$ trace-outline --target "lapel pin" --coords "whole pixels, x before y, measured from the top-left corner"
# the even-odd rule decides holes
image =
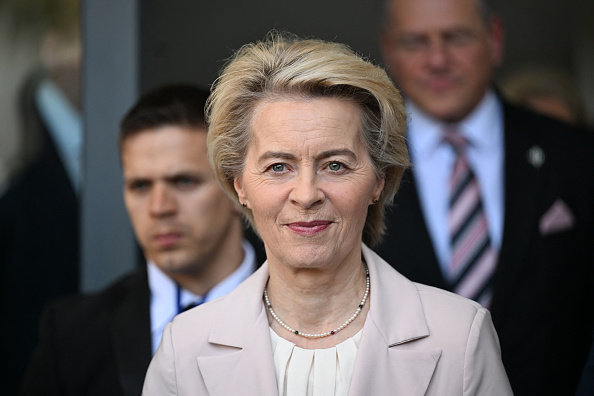
[[[534,168],[538,169],[544,164],[545,160],[545,155],[544,150],[540,147],[536,145],[533,145],[527,152],[527,160]]]

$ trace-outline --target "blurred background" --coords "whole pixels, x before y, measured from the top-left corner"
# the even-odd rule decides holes
[[[0,212],[0,253],[3,324],[17,289],[31,295],[31,289],[39,290],[38,308],[31,316],[31,323],[47,298],[73,291],[97,291],[138,263],[137,250],[123,205],[117,143],[119,120],[138,95],[161,84],[173,82],[191,82],[206,86],[211,84],[227,58],[244,43],[260,39],[271,29],[286,30],[300,35],[348,43],[355,51],[382,65],[378,36],[383,12],[382,0],[331,0],[272,1],[223,0],[219,1],[169,0],[0,0],[0,200],[45,150],[46,142],[57,139],[52,153],[61,159],[67,179],[54,183],[48,166],[41,165],[43,172],[23,183],[37,185],[37,189],[11,199],[17,204],[28,198],[39,203],[39,212],[24,210],[41,221],[45,211],[53,216],[39,226],[27,226],[16,217],[26,239],[31,227],[35,228],[45,245],[27,244],[23,251],[40,259],[32,262],[18,258],[6,261],[15,225],[3,221]],[[494,4],[506,28],[506,46],[504,62],[497,74],[497,83],[515,85],[512,77],[521,72],[546,69],[563,76],[582,101],[585,120],[591,126],[594,120],[594,3],[590,0],[499,0]],[[30,112],[41,100],[37,90],[48,80],[59,98],[65,115],[41,132],[30,125],[40,114]],[[62,233],[60,226],[74,222],[75,234]],[[48,285],[57,283],[52,279],[69,280],[43,294]],[[62,121],[70,123],[63,133],[58,126]],[[64,186],[64,195],[55,195],[58,185]],[[57,264],[48,259],[53,252],[57,257]],[[61,253],[60,245],[67,245],[68,253]],[[75,259],[65,260],[67,254]]]
[[[163,83],[186,81],[206,85],[211,84],[225,60],[242,44],[262,38],[271,29],[287,30],[298,34],[347,43],[356,51],[381,64],[378,33],[383,11],[382,1],[343,0],[259,1],[231,0],[215,2],[188,0],[65,0],[0,0],[0,139],[0,186],[5,187],[10,175],[23,166],[28,157],[32,138],[23,135],[19,129],[18,94],[27,76],[43,62],[43,42],[47,40],[47,30],[73,30],[71,40],[80,39],[83,66],[79,75],[84,142],[81,157],[82,260],[80,277],[82,290],[93,290],[101,287],[133,265],[134,246],[121,200],[119,167],[116,146],[119,119],[138,94]],[[588,122],[592,124],[594,112],[594,2],[587,0],[499,0],[494,5],[505,23],[506,35],[505,60],[497,75],[499,82],[517,71],[534,68],[554,69],[569,76],[585,103]],[[80,31],[71,28],[79,23]]]

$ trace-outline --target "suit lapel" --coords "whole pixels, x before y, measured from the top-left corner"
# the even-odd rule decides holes
[[[505,159],[504,224],[501,249],[499,254],[498,265],[494,277],[494,294],[491,309],[496,317],[498,308],[514,302],[505,302],[506,293],[499,293],[498,290],[505,290],[509,287],[518,287],[509,285],[510,278],[509,272],[517,273],[523,269],[517,267],[517,263],[527,262],[526,257],[535,235],[534,225],[538,224],[539,209],[537,203],[542,201],[543,183],[548,168],[543,147],[538,142],[538,131],[533,131],[530,125],[518,110],[504,103],[505,131]],[[542,167],[536,167],[528,159],[529,150],[542,150],[545,156],[545,162]],[[524,269],[530,271],[529,267]]]
[[[499,306],[507,304],[504,293],[497,292],[510,287],[508,273],[520,270],[512,267],[517,263],[523,262],[536,232],[530,227],[538,223],[539,210],[535,203],[542,201],[543,182],[548,169],[544,147],[540,145],[538,132],[521,111],[503,102],[504,108],[505,147],[504,192],[504,227],[497,269],[494,275],[494,295],[491,307],[495,317]],[[412,171],[407,170],[394,201],[394,207],[386,213],[388,232],[383,243],[377,250],[379,255],[405,276],[414,281],[449,290],[439,267],[432,243],[426,227]],[[534,166],[528,159],[528,152],[534,149],[542,149],[545,156],[545,164],[539,168]]]
[[[120,292],[114,294],[111,303],[110,322],[113,345],[120,385],[125,395],[136,396],[141,393],[145,375],[151,358],[150,315],[150,294],[146,270],[144,269],[124,283]]]
[[[267,263],[264,263],[258,271],[226,297],[218,315],[213,324],[208,343],[227,349],[226,353],[197,358],[197,362],[209,393],[214,396],[224,396],[234,394],[273,396],[278,394],[271,345],[268,320],[261,297],[268,275]]]
[[[430,285],[444,289],[448,289],[439,266],[425,222],[418,196],[412,170],[406,170],[400,188],[394,200],[394,205],[386,214],[386,221],[388,230],[383,242],[377,250],[379,255],[406,277],[414,281]]]
[[[371,283],[370,310],[365,322],[362,340],[360,344],[351,386],[350,395],[369,394],[385,394],[388,389],[396,395],[400,394],[413,396],[425,394],[441,354],[441,350],[414,350],[414,342],[430,335],[416,286],[401,275],[389,270],[387,264],[365,246],[363,246],[363,254],[369,268]],[[402,302],[394,307],[395,301]]]

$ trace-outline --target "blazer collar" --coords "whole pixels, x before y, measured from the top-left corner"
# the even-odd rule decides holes
[[[370,249],[363,245],[363,256],[369,268],[371,284],[370,310],[365,322],[362,339],[359,348],[350,390],[351,395],[370,394],[383,394],[387,389],[405,391],[407,395],[424,395],[427,389],[441,354],[441,350],[414,349],[414,341],[430,336],[418,290],[414,284],[394,270]],[[405,348],[398,348],[406,344]]]
[[[370,309],[366,322],[370,320],[374,322],[381,334],[387,346],[399,345],[409,341],[429,336],[429,332],[425,318],[423,309],[416,286],[410,281],[394,270],[375,253],[363,244],[362,249],[363,257],[369,268],[371,285],[370,290]]]
[[[401,389],[405,383],[412,394],[424,395],[441,353],[438,349],[418,351],[408,348],[400,351],[399,346],[430,335],[420,298],[416,286],[394,270],[367,247],[362,245],[363,256],[369,268],[371,285],[370,298],[370,310],[366,319],[353,375],[350,394],[370,394],[369,389]],[[267,317],[261,296],[268,277],[267,262],[259,270],[221,301],[221,308],[214,320],[208,342],[229,349],[229,353],[197,358],[198,364],[210,395],[227,395],[239,392],[243,394],[277,395],[277,386]]]
[[[220,345],[229,349],[229,353],[197,358],[198,364],[210,395],[250,394],[267,396],[277,395],[277,385],[271,345],[267,315],[261,298],[265,284],[268,278],[268,268],[266,262],[255,273],[224,298],[221,302],[221,308],[214,320],[208,341],[212,344]]]

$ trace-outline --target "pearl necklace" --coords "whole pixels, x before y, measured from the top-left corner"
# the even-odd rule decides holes
[[[365,267],[366,273],[366,289],[363,297],[354,314],[345,322],[337,328],[328,332],[316,334],[309,334],[293,329],[280,319],[274,311],[268,297],[267,290],[268,281],[264,290],[264,297],[267,308],[272,316],[282,327],[296,335],[308,338],[320,338],[329,336],[337,333],[345,328],[358,317],[363,308],[369,293],[370,287],[369,271],[366,265]]]

